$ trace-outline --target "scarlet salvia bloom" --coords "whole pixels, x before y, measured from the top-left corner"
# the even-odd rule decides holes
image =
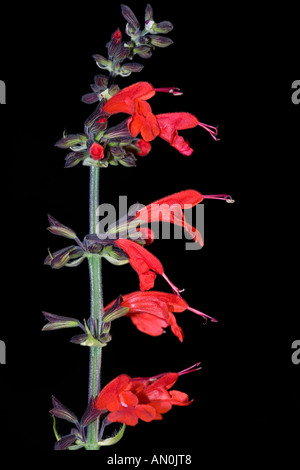
[[[192,236],[193,240],[203,246],[203,240],[199,231],[195,228],[188,224],[184,216],[183,209],[192,208],[204,199],[203,195],[197,191],[193,190],[183,190],[185,191],[178,192],[155,201],[138,211],[135,218],[141,220],[146,223],[155,222],[169,222],[181,226]]]
[[[121,112],[128,114],[132,116],[128,121],[128,127],[132,136],[136,137],[140,132],[144,141],[149,142],[159,135],[160,130],[156,119],[147,100],[155,95],[155,91],[151,84],[147,82],[138,82],[121,90],[108,100],[103,107],[103,111],[111,114],[115,114]]]
[[[169,144],[185,155],[190,156],[193,151],[188,142],[178,135],[178,130],[188,129],[200,126],[210,133],[213,138],[217,141],[217,128],[200,122],[194,115],[184,112],[170,113],[154,115],[150,106],[147,100],[154,96],[156,92],[171,92],[174,94],[181,94],[178,89],[173,87],[163,88],[154,88],[149,82],[138,82],[121,90],[108,100],[103,107],[103,111],[112,114],[123,112],[132,116],[128,121],[128,128],[130,133],[135,138],[140,132],[143,139],[147,142],[151,141],[158,136],[170,143]]]
[[[157,274],[161,275],[168,283],[176,294],[179,295],[180,291],[168,278],[160,261],[151,253],[142,246],[132,240],[119,238],[114,242],[127,254],[130,264],[138,274],[140,283],[140,290],[145,291],[151,289],[154,285]]]
[[[177,323],[174,313],[182,312],[186,310],[190,310],[197,314],[216,322],[217,320],[205,314],[190,307],[184,299],[174,294],[157,291],[151,291],[145,292],[138,291],[122,296],[121,307],[127,307],[129,310],[125,316],[129,317],[138,330],[151,336],[158,336],[164,333],[166,328],[170,326],[173,333],[182,343],[184,336],[182,328]],[[115,300],[105,307],[105,312],[111,308]]]
[[[181,373],[165,373],[155,377],[139,378],[132,378],[125,374],[120,375],[114,379],[104,387],[95,402],[95,407],[103,412],[109,412],[106,419],[110,422],[117,422],[132,426],[136,425],[139,419],[146,422],[154,420],[161,420],[163,414],[169,411],[173,405],[182,406],[187,406],[194,400],[189,400],[188,394],[175,390],[170,390],[177,380]]]

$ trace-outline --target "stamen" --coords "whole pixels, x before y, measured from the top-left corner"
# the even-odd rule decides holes
[[[180,293],[184,291],[184,289],[181,289],[181,290],[174,285],[166,275],[167,274],[163,273],[162,277],[165,279],[172,289],[174,294],[175,294],[180,297],[181,297]]]
[[[216,127],[202,123],[203,122],[198,122],[198,124],[199,126],[204,128],[205,130],[209,132],[213,139],[216,141],[221,140],[215,136],[219,135],[218,134],[218,130],[217,127]]]
[[[218,322],[218,320],[208,315],[207,315],[200,311],[190,307],[188,307],[187,310],[189,310],[194,313],[203,317],[207,319],[207,318],[211,320],[213,322]]]
[[[200,362],[199,362],[195,364],[194,365],[187,368],[183,370],[178,373],[179,376],[193,372],[197,371],[203,368],[198,366],[202,363]]]
[[[155,88],[154,90],[157,92],[161,92],[170,93],[174,95],[175,96],[179,96],[184,94],[180,91],[180,88],[174,87],[164,87],[162,88]]]
[[[206,199],[224,200],[228,203],[233,203],[235,202],[230,195],[224,194],[214,194],[210,195],[203,195],[203,198]]]

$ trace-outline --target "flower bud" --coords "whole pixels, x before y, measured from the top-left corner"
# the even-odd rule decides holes
[[[97,161],[98,160],[102,160],[104,157],[104,149],[102,145],[96,142],[95,142],[90,146],[89,151],[89,152],[92,158]]]
[[[167,47],[172,44],[173,44],[173,42],[170,38],[162,36],[150,35],[148,36],[152,45],[163,48],[166,47]]]
[[[50,224],[50,225],[47,229],[52,233],[56,235],[62,236],[71,239],[75,239],[77,238],[76,234],[73,230],[57,221],[56,219],[48,214],[48,220]]]
[[[155,23],[153,24],[152,28],[152,32],[155,33],[159,33],[164,34],[168,33],[173,30],[173,25],[171,22],[167,21],[161,21],[163,22]]]
[[[56,142],[55,146],[64,149],[69,148],[75,145],[85,143],[87,139],[87,137],[83,134],[72,134],[65,136],[58,141]]]
[[[50,410],[50,413],[55,416],[68,421],[72,423],[76,423],[78,420],[77,421],[77,416],[64,405],[58,400],[53,396],[52,397],[52,403],[54,407],[54,408]]]
[[[140,26],[140,25],[134,13],[133,12],[127,5],[121,4],[121,9],[123,17],[125,18],[131,27],[135,30],[137,30]]]
[[[68,317],[55,315],[47,312],[42,312],[44,316],[48,322],[42,329],[42,331],[47,331],[60,329],[76,327],[79,326],[80,322],[77,319]]]
[[[140,72],[144,67],[143,65],[138,63],[132,62],[133,63],[128,63],[123,65],[120,69],[120,75],[123,76],[123,77],[128,76],[133,72]]]
[[[77,436],[73,434],[69,434],[69,435],[64,436],[57,441],[54,446],[54,450],[66,450],[74,443],[77,438]]]

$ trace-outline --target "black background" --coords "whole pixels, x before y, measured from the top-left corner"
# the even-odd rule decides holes
[[[169,331],[161,337],[153,338],[138,332],[128,319],[121,319],[112,326],[113,341],[103,350],[103,384],[122,372],[134,376],[150,376],[165,371],[179,371],[198,361],[202,361],[202,371],[181,377],[176,386],[195,400],[188,408],[174,407],[161,422],[139,423],[137,427],[128,427],[122,441],[114,447],[103,448],[95,461],[105,464],[109,456],[140,456],[151,459],[153,454],[191,454],[194,465],[200,465],[206,452],[212,461],[219,455],[234,458],[241,448],[247,457],[293,450],[299,437],[299,367],[291,363],[291,343],[299,337],[298,305],[295,301],[297,266],[297,251],[293,246],[297,236],[296,207],[298,140],[300,107],[291,102],[291,83],[297,79],[297,52],[293,34],[296,29],[296,15],[291,11],[262,11],[254,6],[220,8],[214,4],[152,2],[155,21],[170,20],[175,28],[169,35],[175,43],[167,49],[156,49],[151,59],[136,59],[145,66],[142,72],[117,80],[121,88],[139,80],[147,80],[156,87],[177,86],[184,92],[182,97],[158,94],[150,101],[154,113],[189,111],[206,123],[219,126],[220,142],[214,142],[206,131],[199,128],[181,132],[195,150],[191,157],[184,156],[157,138],[149,155],[140,159],[136,168],[112,167],[101,171],[101,201],[117,206],[119,195],[127,195],[129,205],[137,201],[145,204],[177,191],[192,188],[205,194],[228,193],[237,201],[232,205],[219,201],[205,201],[205,247],[198,251],[185,251],[184,240],[156,240],[150,249],[162,262],[168,275],[176,285],[185,288],[184,298],[193,306],[217,318],[220,322],[203,324],[201,318],[188,311],[176,316],[186,335],[182,345]],[[105,44],[118,26],[123,32],[126,23],[121,15],[119,3],[114,0],[105,4],[100,2],[66,7],[61,5],[41,10],[27,6],[7,14],[8,30],[2,33],[1,79],[7,84],[7,105],[1,107],[1,214],[3,290],[0,337],[7,345],[7,364],[0,367],[1,390],[0,413],[2,424],[1,451],[6,452],[17,449],[29,458],[53,450],[54,440],[50,410],[52,394],[80,416],[86,407],[87,391],[88,350],[68,342],[73,331],[40,332],[44,322],[41,310],[86,319],[89,309],[89,282],[86,262],[77,268],[54,271],[42,265],[49,246],[54,252],[69,242],[46,231],[48,213],[73,228],[82,239],[88,231],[88,195],[89,171],[87,167],[63,168],[64,151],[53,147],[65,129],[69,133],[82,132],[84,121],[94,108],[79,101],[99,71],[92,57],[96,53],[105,55]],[[119,295],[138,289],[138,276],[128,265],[117,268],[103,261],[104,299],[106,304]],[[128,2],[142,23],[146,2]],[[157,279],[155,289],[168,290],[163,280]],[[62,421],[58,431],[69,432]]]

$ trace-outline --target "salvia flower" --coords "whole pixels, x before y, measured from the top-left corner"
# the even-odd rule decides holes
[[[203,246],[203,240],[200,232],[186,221],[183,211],[183,209],[191,208],[201,202],[204,198],[202,194],[195,190],[183,190],[183,191],[170,195],[155,201],[141,209],[141,210],[137,212],[135,218],[139,220],[143,223],[160,222],[168,222],[183,227],[192,236],[193,240]]]
[[[214,139],[217,140],[217,128],[200,122],[195,116],[189,113],[185,112],[170,113],[154,115],[150,106],[147,100],[154,96],[156,92],[170,92],[175,95],[182,94],[177,87],[155,88],[148,82],[138,82],[123,89],[118,92],[104,104],[103,110],[109,114],[124,113],[129,114],[132,116],[128,121],[128,128],[132,136],[137,137],[139,133],[146,142],[154,140],[158,136],[167,141],[182,154],[190,156],[193,151],[188,142],[178,135],[178,131],[192,128],[199,126],[207,130]]]
[[[185,300],[177,295],[169,293],[157,291],[137,291],[119,297],[118,302],[114,301],[105,307],[103,321],[111,321],[122,316],[129,317],[138,330],[151,336],[158,336],[164,333],[166,328],[170,326],[173,333],[181,342],[183,341],[184,333],[177,323],[174,313],[177,313],[189,310],[207,319],[208,318],[217,323],[217,320],[195,309],[191,308]],[[115,309],[111,308],[115,305]]]
[[[134,241],[127,239],[122,239],[120,238],[113,242],[127,254],[131,267],[138,273],[140,285],[140,290],[145,291],[151,289],[154,285],[157,274],[161,275],[171,287],[174,293],[180,296],[180,291],[170,280],[165,273],[162,265],[158,258],[156,257],[142,246]]]
[[[162,420],[163,414],[171,410],[172,406],[186,406],[192,403],[187,394],[176,390],[172,390],[173,385],[177,382],[179,376],[189,372],[199,370],[199,362],[194,366],[178,373],[164,373],[157,376],[144,378],[140,377],[136,378],[132,378],[125,374],[120,375],[114,379],[104,387],[95,402],[95,407],[102,412],[107,411],[108,413],[106,420],[109,422],[117,422],[132,426],[136,425],[139,419],[146,422],[154,420]]]

